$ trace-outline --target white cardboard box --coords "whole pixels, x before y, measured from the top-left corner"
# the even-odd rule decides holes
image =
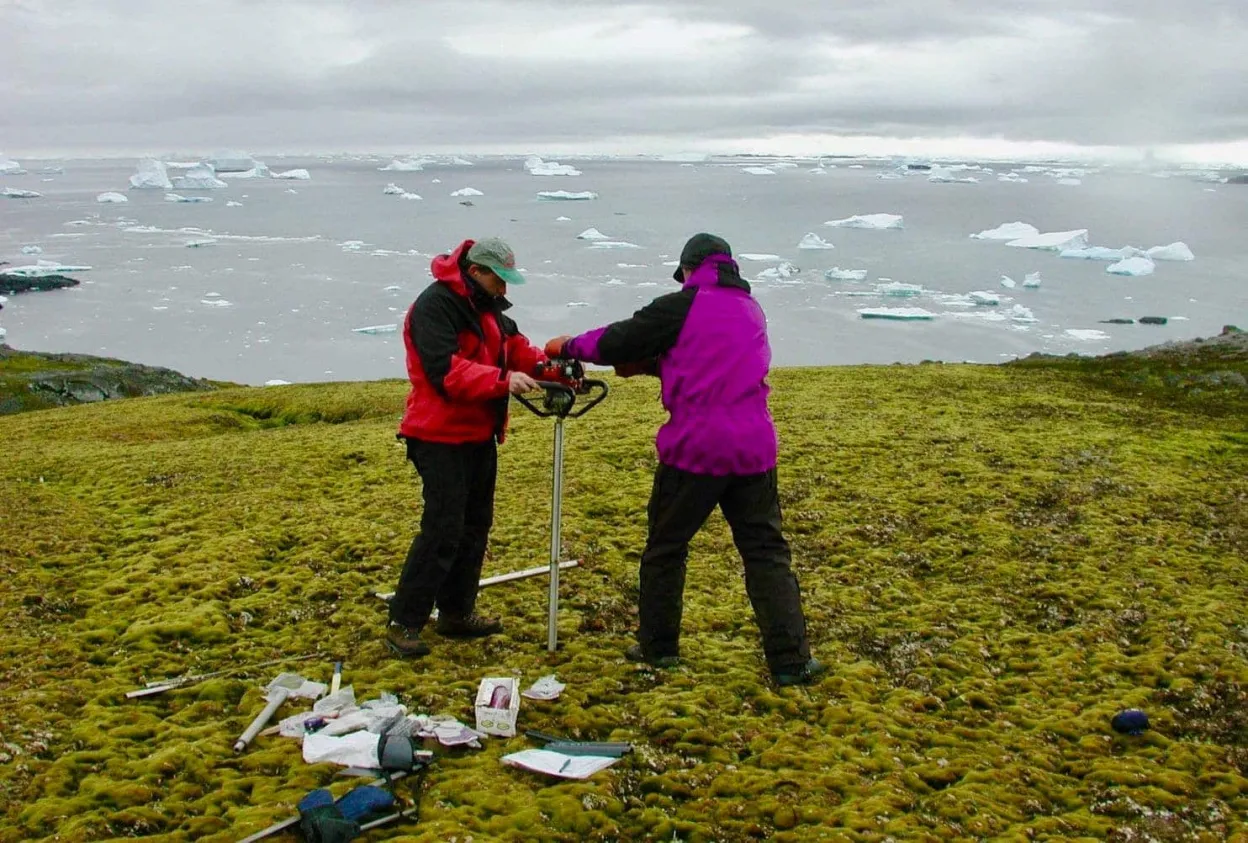
[[[510,677],[487,677],[481,681],[475,703],[476,723],[477,730],[489,734],[506,737],[515,736],[520,700],[518,681]],[[497,706],[491,706],[492,700],[501,704]]]

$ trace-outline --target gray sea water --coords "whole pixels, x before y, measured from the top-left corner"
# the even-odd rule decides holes
[[[1028,183],[1002,183],[993,174],[973,173],[979,184],[932,184],[923,171],[888,181],[877,177],[892,164],[846,162],[817,175],[808,161],[766,175],[745,174],[740,159],[686,164],[648,160],[596,159],[574,161],[582,176],[531,176],[520,159],[474,159],[474,166],[431,165],[418,172],[380,172],[389,157],[267,158],[274,172],[305,166],[311,180],[229,179],[228,189],[176,193],[211,196],[212,203],[174,204],[162,190],[127,190],[135,160],[63,161],[63,174],[39,174],[40,162],[24,161],[28,175],[0,176],[0,186],[38,191],[38,199],[0,199],[0,259],[18,265],[44,260],[90,266],[75,289],[11,296],[0,315],[9,344],[20,349],[92,353],[174,368],[187,374],[253,384],[404,377],[401,334],[359,332],[355,328],[397,324],[414,296],[429,282],[429,258],[468,237],[502,236],[512,243],[530,283],[509,292],[520,327],[537,343],[626,316],[651,298],[674,288],[669,265],[688,236],[704,229],[727,238],[737,253],[776,254],[801,269],[793,278],[760,280],[753,286],[768,315],[776,366],[908,362],[930,359],[992,363],[1034,352],[1094,354],[1217,333],[1225,323],[1248,324],[1248,187],[1104,170],[1086,173],[1080,185],[1065,185],[1046,173],[1025,173]],[[971,239],[968,235],[1015,220],[1049,231],[1087,228],[1092,245],[1149,247],[1183,240],[1197,255],[1193,262],[1158,262],[1154,275],[1134,278],[1106,274],[1106,264]],[[824,221],[872,212],[904,215],[904,230],[852,230],[824,226]],[[860,307],[922,307],[936,315],[929,321],[901,322],[862,318]],[[876,294],[880,278],[923,287],[922,295],[901,300]],[[956,306],[948,297],[977,290],[999,293],[999,306]],[[536,198],[541,190],[596,191],[595,201],[551,202]],[[575,236],[590,227],[637,247],[600,248]],[[834,266],[868,271],[863,282],[826,281],[824,271]],[[1167,316],[1166,326],[1100,324],[1104,318]],[[810,231],[835,244],[833,250],[798,250],[798,241]],[[96,194],[112,190],[128,195],[126,204],[98,204]],[[1018,322],[1007,315],[1015,303],[1030,309],[1036,322]],[[390,181],[423,198],[417,201],[382,193]],[[741,260],[747,278],[777,263]],[[466,205],[451,192],[467,186],[483,192]],[[1021,286],[1030,271],[1042,274],[1039,289]],[[1013,290],[1000,285],[1003,274],[1019,282]],[[22,255],[24,246],[39,246],[43,254]]]

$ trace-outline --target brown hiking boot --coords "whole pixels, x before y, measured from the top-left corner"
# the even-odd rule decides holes
[[[430,653],[430,647],[419,637],[421,632],[419,628],[406,627],[392,622],[388,627],[385,638],[385,643],[390,650],[403,657],[422,656]]]
[[[444,613],[440,613],[436,623],[436,632],[443,636],[457,638],[474,638],[492,635],[502,631],[502,626],[499,618],[484,618],[474,613],[467,616],[454,616]]]

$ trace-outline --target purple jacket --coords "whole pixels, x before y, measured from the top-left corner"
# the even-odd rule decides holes
[[[591,330],[565,343],[564,356],[595,364],[616,365],[653,361],[662,385],[662,403],[671,416],[657,434],[658,459],[665,465],[702,475],[749,475],[768,471],[777,465],[778,436],[768,407],[769,386],[766,380],[772,360],[765,316],[731,257],[722,253],[705,259],[678,291],[658,298],[628,319]]]

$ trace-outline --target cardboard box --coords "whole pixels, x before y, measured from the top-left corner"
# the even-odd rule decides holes
[[[506,737],[515,736],[520,701],[519,684],[515,678],[505,677],[490,677],[482,680],[479,686],[475,707],[477,730],[489,734]]]

